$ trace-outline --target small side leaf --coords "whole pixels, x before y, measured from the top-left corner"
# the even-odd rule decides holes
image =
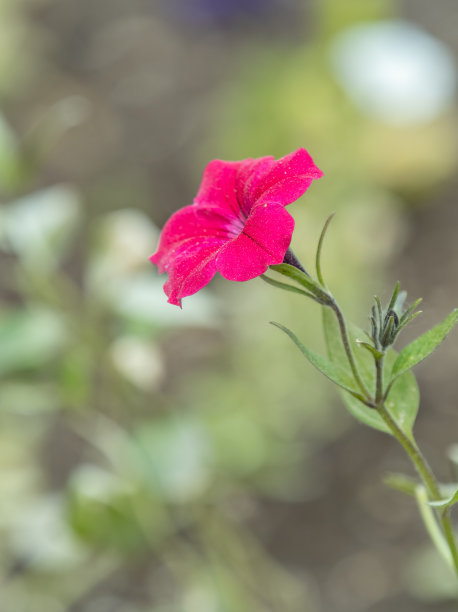
[[[448,497],[444,499],[436,501],[433,501],[429,502],[429,506],[430,505],[437,508],[445,509],[450,507],[458,503],[458,488],[455,487],[455,491]]]
[[[416,496],[419,509],[425,527],[429,534],[432,541],[435,545],[437,550],[442,556],[448,565],[453,569],[453,561],[449,546],[440,527],[439,526],[436,514],[432,509],[425,489],[423,485],[418,485],[416,489]]]
[[[416,489],[418,485],[417,481],[406,475],[397,473],[389,473],[383,478],[383,482],[388,486],[393,489],[411,496],[416,497]]]
[[[276,322],[270,322],[275,326],[285,332],[293,341],[302,353],[314,367],[318,370],[325,376],[340,387],[353,394],[359,394],[352,377],[348,375],[346,371],[337,364],[333,363],[327,359],[305,347],[293,332],[286,327]]]
[[[392,372],[392,377],[397,377],[413,367],[424,359],[436,349],[438,345],[442,342],[458,321],[458,309],[454,309],[446,318],[443,322],[439,324],[415,340],[407,346],[401,351],[393,365]]]

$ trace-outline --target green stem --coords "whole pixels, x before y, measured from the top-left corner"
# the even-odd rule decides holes
[[[382,402],[376,408],[381,417],[387,425],[391,432],[405,450],[423,481],[427,490],[429,498],[435,501],[441,500],[441,496],[439,490],[436,479],[429,465],[414,441],[409,438],[400,428]]]
[[[453,562],[450,549],[438,522],[437,516],[433,509],[428,502],[428,496],[425,487],[419,484],[415,490],[415,495],[418,505],[419,511],[426,529],[438,551],[449,565],[453,566]]]
[[[371,400],[371,395],[363,381],[359,373],[350,343],[348,332],[345,320],[342,312],[336,302],[333,299],[328,305],[331,307],[335,314],[339,325],[341,337],[346,355],[355,380],[366,399]]]
[[[455,540],[455,536],[450,516],[450,508],[446,508],[441,515],[441,522],[445,537],[449,546],[452,557],[453,567],[458,576],[458,550],[457,545]]]
[[[384,352],[381,357],[375,358],[376,376],[376,392],[375,401],[377,405],[383,404],[383,396],[384,398],[383,389],[383,374]]]
[[[389,413],[383,402],[382,402],[375,407],[382,418],[389,428],[391,432],[405,450],[414,465],[424,484],[428,495],[428,499],[434,501],[438,501],[442,498],[437,481],[432,470],[413,439],[409,439]],[[449,514],[449,508],[439,512],[439,519],[450,551],[454,569],[458,576],[458,551]]]
[[[374,406],[378,413],[386,424],[393,435],[405,450],[423,482],[430,501],[438,501],[442,498],[435,475],[418,447],[413,437],[409,438],[402,430],[386,408],[385,403],[386,398],[383,389],[383,371],[384,355],[375,359],[376,375],[376,389]],[[330,305],[336,315],[339,324],[342,341],[354,377],[367,399],[372,399],[359,374],[350,344],[346,323],[343,314],[334,300]],[[453,568],[458,576],[458,551],[449,514],[449,507],[437,513],[450,553],[446,558],[452,564]],[[432,540],[436,542],[435,535],[431,533]],[[423,511],[422,516],[426,516]],[[444,548],[439,548],[440,552]]]

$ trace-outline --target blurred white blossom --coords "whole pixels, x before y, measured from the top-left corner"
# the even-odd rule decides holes
[[[456,92],[456,70],[452,54],[445,44],[411,23],[400,20],[379,22],[357,25],[346,30],[338,36],[331,46],[331,59],[337,78],[352,101],[360,110],[384,122],[396,125],[429,122],[452,106]]]
[[[114,365],[121,374],[132,383],[144,391],[150,391],[156,389],[160,383],[164,375],[164,363],[158,348],[152,343],[135,336],[121,336],[111,345],[111,355]]]

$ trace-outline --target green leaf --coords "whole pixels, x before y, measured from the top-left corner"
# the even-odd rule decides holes
[[[332,213],[327,219],[322,230],[319,240],[316,255],[316,271],[317,277],[319,281],[322,286],[326,286],[322,273],[321,266],[321,253],[324,239],[328,228],[330,223],[336,213]]]
[[[363,341],[359,340],[357,340],[357,342],[360,347],[365,349],[369,351],[373,356],[377,360],[382,358],[383,357],[383,353],[375,348],[373,345]]]
[[[438,508],[445,509],[454,505],[458,503],[458,489],[454,484],[454,492],[448,497],[444,499],[436,501],[429,502],[429,505],[433,506]]]
[[[419,406],[419,393],[416,381],[411,372],[405,372],[394,382],[387,401],[386,406],[392,417],[407,435],[411,434]],[[338,364],[346,370],[348,375],[352,376],[339,332],[339,327],[334,314],[329,308],[323,308],[323,321],[328,355],[333,364]],[[360,346],[361,339],[365,337],[365,333],[356,326],[349,324],[348,327],[351,344],[359,372],[367,388],[373,393],[375,389],[375,373],[374,360],[370,353]],[[349,412],[361,422],[373,428],[387,433],[391,433],[388,427],[379,415],[375,409],[369,407],[353,396],[342,391],[342,398]],[[397,356],[395,350],[389,349],[386,354],[384,368],[384,379],[387,380]]]
[[[414,376],[411,372],[405,372],[395,381],[385,404],[386,407],[399,426],[406,434],[411,435],[413,427],[418,411],[420,400],[420,396],[417,382]],[[385,379],[387,379],[391,367],[397,356],[396,352],[391,350],[386,357],[385,372]]]
[[[453,561],[450,549],[445,538],[442,530],[438,523],[438,518],[432,509],[431,504],[428,500],[428,496],[425,487],[422,485],[418,485],[416,489],[416,497],[420,514],[423,520],[424,525],[429,535],[437,550],[442,556],[448,565],[453,569]]]
[[[382,479],[385,484],[393,489],[411,496],[415,497],[418,484],[415,480],[410,477],[403,474],[395,473],[389,473]]]
[[[392,374],[393,378],[399,376],[420,362],[433,352],[437,347],[445,338],[452,329],[458,320],[458,309],[454,309],[446,318],[443,322],[439,324],[415,340],[403,349],[397,358],[393,365]]]
[[[354,393],[360,395],[351,375],[350,375],[342,368],[338,364],[334,363],[309,349],[303,345],[303,344],[291,330],[280,324],[272,321],[271,324],[277,327],[286,333],[293,341],[302,353],[316,369],[317,369],[330,380],[340,387],[353,394]]]

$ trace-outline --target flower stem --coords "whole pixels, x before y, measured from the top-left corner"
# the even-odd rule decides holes
[[[359,373],[356,362],[354,357],[349,338],[347,327],[344,316],[337,303],[336,303],[334,299],[328,304],[331,307],[335,314],[339,325],[341,337],[346,355],[355,380],[366,399],[371,400],[371,395],[363,381]]]
[[[415,495],[418,505],[419,511],[426,529],[438,551],[446,561],[449,566],[453,566],[453,561],[448,543],[444,536],[444,534],[439,525],[436,513],[428,502],[428,496],[425,487],[422,485],[418,485],[415,489]]]
[[[441,496],[438,484],[433,472],[417,445],[414,439],[409,439],[389,413],[383,401],[376,406],[378,412],[389,428],[391,432],[405,450],[414,465],[424,484],[428,495],[428,499],[434,501],[439,501]],[[449,509],[438,512],[444,535],[450,550],[454,570],[458,574],[458,551],[449,514]]]
[[[404,449],[411,460],[424,483],[430,499],[434,501],[440,500],[441,497],[436,479],[429,465],[419,449],[415,441],[409,438],[401,429],[386,408],[384,403],[381,403],[376,406],[378,412],[390,430],[393,435]]]
[[[445,537],[449,546],[452,557],[453,567],[458,576],[458,550],[453,529],[452,523],[450,517],[450,508],[446,508],[443,512],[441,516],[441,522]]]
[[[429,501],[439,501],[441,497],[439,486],[435,476],[432,470],[413,437],[408,437],[400,427],[385,406],[386,396],[383,390],[383,377],[384,354],[375,359],[376,379],[375,397],[372,404],[393,435],[404,449],[411,460],[424,484]],[[371,397],[359,374],[350,343],[346,324],[343,314],[334,300],[330,305],[336,315],[339,324],[342,341],[353,376],[369,402]],[[437,511],[437,515],[442,527],[442,531],[450,552],[446,557],[458,576],[458,552],[448,508]],[[428,530],[434,542],[437,542],[437,534],[432,533],[427,525]],[[438,550],[443,553],[443,545]],[[422,516],[426,516],[423,511]]]

